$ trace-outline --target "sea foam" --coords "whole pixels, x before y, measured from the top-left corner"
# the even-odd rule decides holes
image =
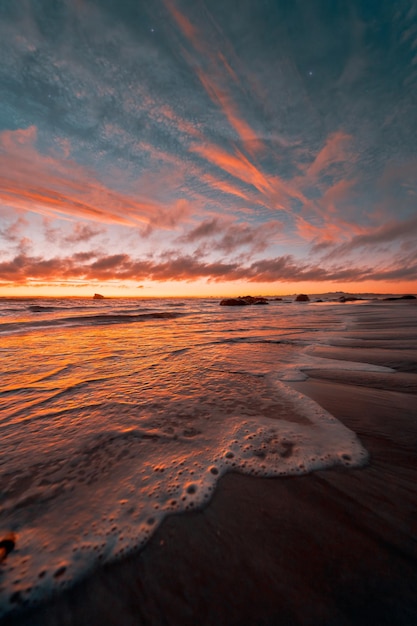
[[[230,470],[263,477],[298,475],[337,465],[352,467],[366,464],[367,453],[355,435],[314,402],[273,377],[240,380],[238,394],[233,403],[227,401],[227,387],[233,382],[229,374],[226,386],[223,375],[220,380],[210,378],[210,395],[220,395],[208,411],[204,398],[178,399],[164,410],[136,413],[129,405],[111,404],[90,410],[93,423],[100,415],[106,422],[124,424],[87,437],[79,448],[72,440],[66,448],[58,444],[54,453],[22,471],[12,472],[12,453],[10,457],[9,481],[4,493],[2,508],[3,529],[16,533],[16,548],[3,564],[3,584],[0,594],[0,603],[3,613],[22,603],[33,603],[47,598],[54,590],[67,586],[86,574],[97,564],[116,559],[144,544],[167,514],[196,509],[209,500],[220,477]],[[244,385],[252,391],[242,397]]]
[[[282,314],[279,309],[244,312],[221,312],[206,303],[207,314],[172,318],[146,317],[139,324],[92,326],[88,318],[84,328],[50,328],[45,334],[4,337],[3,408],[0,412],[2,446],[1,471],[1,531],[15,534],[16,546],[1,565],[0,616],[20,606],[40,602],[56,591],[73,584],[98,566],[142,547],[168,514],[194,510],[208,502],[220,477],[230,470],[260,477],[294,476],[337,466],[349,468],[366,465],[369,457],[356,435],[309,398],[294,390],[287,381],[300,379],[314,367],[386,372],[388,368],[329,360],[315,355],[311,344],[322,344],[337,323],[332,313],[318,312]]]

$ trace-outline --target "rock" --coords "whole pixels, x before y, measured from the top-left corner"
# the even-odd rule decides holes
[[[93,297],[93,299],[104,299],[104,296],[100,294],[96,293],[95,293]]]
[[[235,306],[258,305],[262,305],[269,304],[268,300],[263,297],[254,297],[249,295],[244,297],[240,296],[237,298],[233,298],[225,299],[220,302],[220,305],[225,306]]]
[[[310,301],[310,299],[308,295],[304,294],[299,294],[295,299],[296,302],[306,302]]]
[[[342,303],[347,302],[352,302],[363,299],[358,297],[352,296],[342,296],[338,298],[338,301]]]
[[[240,297],[248,304],[268,304],[268,300],[266,298],[262,297],[255,297],[251,296],[247,295],[249,296]]]
[[[410,294],[406,294],[406,295],[395,297],[389,297],[382,299],[385,301],[405,300],[411,300],[416,299],[416,296]]]
[[[246,302],[243,298],[229,298],[227,299],[223,299],[220,303],[221,306],[246,306],[250,303]]]
[[[240,299],[244,300],[247,304],[254,304],[255,300],[256,299],[252,296],[249,295],[245,296],[239,296],[239,300]]]

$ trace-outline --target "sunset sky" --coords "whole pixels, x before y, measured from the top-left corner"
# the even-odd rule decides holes
[[[96,291],[111,296],[275,294],[330,291],[416,293],[417,284],[417,0],[0,0],[0,295],[90,295]]]

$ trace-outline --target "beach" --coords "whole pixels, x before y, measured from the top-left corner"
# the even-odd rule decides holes
[[[289,382],[294,390],[309,397],[356,434],[370,456],[365,466],[356,468],[335,467],[295,476],[261,478],[231,471],[222,476],[208,504],[198,510],[168,515],[141,550],[94,570],[87,577],[28,612],[16,612],[4,618],[4,626],[101,625],[183,625],[194,624],[316,626],[371,624],[412,626],[417,623],[417,389],[417,331],[414,305],[393,303],[362,317],[344,335],[314,349],[314,354],[350,364],[355,350],[355,362],[364,362],[391,369],[395,372],[310,367],[307,379]],[[388,326],[383,322],[389,307],[401,306],[407,315],[392,314]],[[394,321],[402,318],[401,328]]]

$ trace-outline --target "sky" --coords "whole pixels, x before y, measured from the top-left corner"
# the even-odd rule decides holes
[[[357,293],[416,293],[417,284],[417,0],[156,0],[0,0],[0,295],[38,295],[175,296],[317,293],[342,290]]]

